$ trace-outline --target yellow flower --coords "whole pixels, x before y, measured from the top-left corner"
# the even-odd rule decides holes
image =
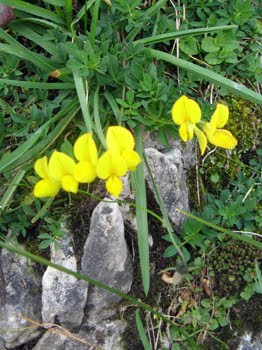
[[[53,197],[59,192],[60,188],[60,183],[52,180],[49,174],[48,167],[48,160],[46,156],[44,156],[36,161],[34,165],[35,172],[43,179],[39,181],[35,184],[34,191],[34,196],[39,198],[48,197]]]
[[[223,129],[219,129],[227,123],[229,115],[229,111],[227,106],[222,104],[218,104],[215,111],[212,116],[210,122],[204,124],[204,132],[205,132],[209,142],[214,145],[220,147],[228,149],[233,149],[237,145],[237,141],[230,131]]]
[[[202,155],[204,154],[207,144],[207,140],[205,135],[196,125],[196,123],[200,122],[201,118],[201,110],[197,102],[185,96],[182,96],[175,102],[172,108],[172,116],[174,123],[180,125],[179,132],[181,139],[185,142],[192,139],[195,133],[197,137]]]
[[[73,175],[74,169],[76,165],[73,159],[67,155],[61,152],[54,151],[48,163],[47,157],[44,157],[36,161],[34,167],[36,172],[42,179],[35,185],[34,190],[34,195],[39,198],[46,197],[52,197],[56,195],[61,187],[68,192],[77,193],[78,189],[78,182],[74,179]]]
[[[97,165],[97,176],[101,179],[106,179],[106,187],[107,191],[115,197],[119,196],[122,190],[122,182],[120,177],[125,175],[129,169],[132,171],[136,169],[136,167],[141,161],[139,154],[133,150],[135,145],[135,141],[131,132],[123,127],[117,126],[109,127],[106,136],[106,141],[108,149],[99,159]]]
[[[77,182],[82,183],[89,183],[93,181],[96,177],[96,172],[97,158],[98,160],[97,153],[97,148],[94,141],[91,133],[86,133],[79,137],[76,141],[74,145],[74,153],[76,158],[79,162],[74,169],[74,177]]]

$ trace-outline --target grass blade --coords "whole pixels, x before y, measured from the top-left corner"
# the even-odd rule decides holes
[[[39,139],[42,134],[46,131],[50,124],[50,120],[49,120],[32,134],[29,136],[28,140],[24,142],[21,146],[17,147],[14,151],[7,155],[4,155],[0,161],[0,173],[4,171],[9,166],[13,163],[18,159],[22,157]]]
[[[73,9],[72,0],[65,0],[65,8],[66,20],[68,29],[69,29],[73,19]]]
[[[226,30],[237,28],[239,26],[233,25],[229,25],[227,26],[221,26],[202,28],[193,29],[178,31],[153,36],[141,39],[134,41],[134,44],[142,44],[146,45],[153,44],[169,40],[173,40],[173,39],[187,36],[198,35]]]
[[[176,57],[172,55],[158,50],[150,49],[145,50],[153,57],[167,62],[181,68],[191,72],[200,75],[204,79],[217,84],[225,88],[231,92],[244,98],[250,101],[255,103],[262,104],[262,96],[259,94],[227,78],[208,69],[204,68],[192,63],[182,59]]]
[[[230,236],[235,239],[237,239],[254,246],[257,248],[262,250],[262,243],[246,236],[236,233],[224,228],[212,223],[205,220],[192,214],[185,211],[181,209],[176,209],[189,217],[190,217],[216,230],[224,233],[229,235]]]
[[[144,12],[144,17],[146,18],[151,17],[160,11],[161,8],[165,5],[168,0],[160,0],[151,6],[145,11]],[[145,24],[146,23],[142,22],[139,27],[133,29],[126,37],[126,41],[128,42],[133,40],[136,36],[143,28],[143,27]]]
[[[24,81],[5,79],[0,79],[0,84],[4,84],[13,86],[22,87],[29,89],[47,89],[56,90],[54,89],[61,90],[74,89],[74,84],[70,83],[50,83],[38,82]]]
[[[144,328],[140,315],[139,309],[137,309],[136,312],[135,316],[137,329],[138,330],[141,341],[145,350],[152,350],[152,348],[150,344],[146,334]]]
[[[112,109],[117,121],[120,126],[121,122],[121,114],[118,106],[113,96],[107,91],[104,94],[104,96],[107,100],[109,104]]]
[[[24,176],[26,172],[25,170],[19,169],[15,176],[13,178],[5,192],[0,202],[0,210],[2,210],[2,211],[8,206],[13,195],[19,183],[20,183]]]
[[[93,47],[95,43],[96,30],[98,21],[99,11],[101,0],[96,0],[93,11],[92,20],[90,30],[90,42]]]
[[[106,141],[104,135],[103,130],[101,124],[99,113],[99,86],[98,84],[94,94],[94,119],[96,130],[96,132],[100,141],[104,148],[105,149],[107,149]]]
[[[144,167],[142,163],[137,166],[135,175],[136,183],[136,215],[137,227],[138,245],[142,282],[145,295],[147,295],[149,291],[150,283],[150,277],[149,254],[148,231],[148,227],[147,212],[143,209],[147,207],[147,202],[145,182],[144,171]],[[140,124],[136,129],[136,149],[142,160],[143,158],[142,130],[142,128]]]
[[[59,24],[64,24],[64,20],[53,12],[35,5],[30,4],[30,3],[19,0],[12,0],[10,3],[10,0],[1,0],[1,3],[8,5],[12,5],[13,7],[17,9],[36,16],[47,19]]]
[[[83,118],[85,122],[86,126],[88,132],[92,132],[92,123],[89,112],[86,98],[86,94],[85,87],[83,82],[83,78],[79,76],[77,72],[73,72],[74,82],[75,82],[75,86],[77,93],[78,97],[82,112]]]

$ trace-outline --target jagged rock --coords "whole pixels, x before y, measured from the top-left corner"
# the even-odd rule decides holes
[[[252,334],[250,333],[246,333],[241,339],[237,350],[261,350],[262,348],[262,332],[253,339],[252,338]]]
[[[124,236],[124,225],[122,215],[117,203],[100,202],[93,212],[90,225],[90,232],[85,245],[82,260],[82,273],[105,284],[120,290],[128,294],[132,281],[132,267],[130,254]],[[112,316],[115,312],[114,306],[121,298],[95,286],[89,286],[87,307],[88,311],[86,325],[96,325],[102,320]]]
[[[84,308],[86,304],[88,284],[86,282],[77,280],[76,278],[54,269],[50,267],[48,267],[42,279],[42,319],[44,323],[54,323],[55,317],[57,317],[61,325],[67,327],[75,327],[81,324],[84,314]],[[74,271],[78,270],[71,236],[63,227],[65,233],[60,242],[60,248],[56,250],[52,244],[51,248],[51,261]],[[47,328],[53,325],[46,325]]]
[[[57,329],[57,332],[53,332],[47,331],[37,343],[33,350],[44,350],[48,349],[57,350],[98,350],[96,349],[105,350],[123,350],[124,346],[122,343],[121,334],[125,331],[126,327],[126,322],[118,320],[116,321],[103,321],[99,324],[92,330],[81,330],[77,333],[69,333],[65,336],[65,331],[61,329]],[[63,332],[64,334],[60,334]]]
[[[171,136],[168,138],[169,146],[165,146],[158,141],[156,133],[149,132],[145,132],[143,138],[144,148],[154,148],[161,152],[163,152],[171,150],[179,150],[181,153],[181,157],[184,169],[189,170],[194,166],[196,165],[196,146],[194,142],[190,141],[184,142],[179,139],[175,139]]]
[[[185,211],[189,211],[188,196],[188,190],[186,184],[186,177],[183,169],[182,156],[181,152],[176,149],[171,150],[165,153],[162,153],[153,148],[147,148],[145,151],[151,171],[153,175],[154,179],[165,208],[170,219],[177,228],[180,228],[185,217],[184,214],[180,213],[177,209],[184,209]],[[157,199],[151,179],[148,173],[146,179],[152,192],[154,193],[156,199]]]
[[[10,349],[25,343],[36,337],[40,334],[40,330],[33,323],[32,321],[41,322],[41,276],[36,264],[32,262],[27,258],[18,256],[6,250],[2,250],[1,257],[1,263],[5,282],[6,300],[6,304],[0,308],[0,321],[1,337],[4,342],[6,348]]]

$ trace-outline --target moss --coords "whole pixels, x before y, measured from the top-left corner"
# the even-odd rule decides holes
[[[243,165],[247,163],[260,143],[261,120],[262,112],[261,107],[236,97],[231,97],[222,102],[228,105],[230,112],[229,119],[225,127],[228,130],[235,136],[238,141],[238,145],[234,150],[230,151],[219,148],[207,158],[200,170],[202,174],[206,189],[210,192],[214,192],[222,187],[226,187],[229,181],[234,180],[241,169],[245,168],[245,172],[249,170]],[[212,181],[211,175],[217,175],[216,182]]]

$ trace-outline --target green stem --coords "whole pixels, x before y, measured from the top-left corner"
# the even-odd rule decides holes
[[[93,47],[95,43],[96,30],[98,21],[99,11],[101,0],[96,0],[94,7],[92,19],[90,31],[90,42]]]

